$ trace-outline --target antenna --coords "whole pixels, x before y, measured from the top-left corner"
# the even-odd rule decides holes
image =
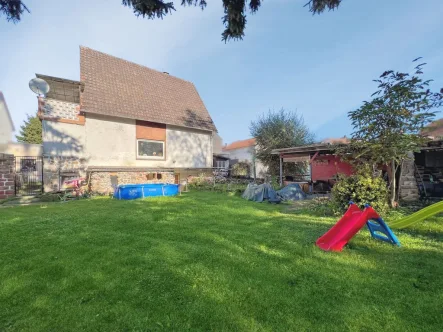
[[[40,78],[34,78],[30,80],[29,85],[30,89],[36,94],[39,96],[46,96],[46,94],[50,91],[50,87],[48,83],[44,80]]]

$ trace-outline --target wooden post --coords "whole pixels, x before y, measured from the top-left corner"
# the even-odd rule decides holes
[[[280,157],[280,179],[279,183],[280,181],[280,185],[282,188],[283,184],[283,159],[281,154]]]

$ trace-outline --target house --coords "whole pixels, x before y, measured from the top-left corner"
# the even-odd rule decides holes
[[[230,167],[234,166],[237,162],[247,162],[251,167],[250,173],[250,177],[263,178],[265,177],[267,170],[265,166],[259,161],[255,157],[256,146],[256,142],[255,138],[252,138],[244,140],[236,141],[230,144],[226,145],[223,149],[223,153],[229,157],[230,161]]]
[[[5,149],[7,144],[12,141],[12,135],[15,129],[13,123],[6,101],[2,92],[0,90],[0,152]]]
[[[39,98],[38,115],[42,121],[43,133],[44,175],[45,190],[57,190],[62,182],[69,178],[81,176],[86,177],[89,185],[94,192],[110,192],[115,185],[129,183],[148,183],[152,182],[181,183],[189,176],[212,170],[214,136],[217,130],[211,117],[193,83],[86,47],[80,47],[80,80],[78,81],[38,74],[36,76],[46,81],[50,87],[49,93],[44,97]]]

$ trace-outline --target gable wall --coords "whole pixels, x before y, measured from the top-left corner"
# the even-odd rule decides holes
[[[198,167],[212,167],[212,136],[210,132],[187,128],[167,125],[165,129],[148,132],[138,131],[135,120],[93,114],[87,114],[84,125],[43,120],[43,154],[53,156],[76,157],[85,159],[88,165],[99,166],[125,166],[148,167],[167,167],[176,168],[187,167],[191,168]],[[151,134],[155,134],[157,139],[166,138],[166,155],[165,160],[149,160],[137,159],[136,152],[136,140],[138,135],[147,136],[152,139]]]

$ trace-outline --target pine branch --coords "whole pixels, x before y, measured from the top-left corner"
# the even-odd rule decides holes
[[[154,19],[155,17],[163,19],[165,15],[172,13],[173,10],[176,11],[172,2],[165,3],[163,0],[122,0],[122,5],[132,8],[135,15],[138,16],[146,17],[150,19]]]
[[[314,14],[319,14],[323,12],[327,9],[328,10],[333,10],[337,8],[338,8],[341,3],[342,0],[310,0],[309,2],[305,4],[305,7],[308,6],[310,11]]]
[[[22,1],[18,0],[0,0],[0,14],[1,14],[5,15],[7,20],[15,23],[21,20],[21,16],[26,10],[29,14],[30,13],[29,9],[26,6]]]

